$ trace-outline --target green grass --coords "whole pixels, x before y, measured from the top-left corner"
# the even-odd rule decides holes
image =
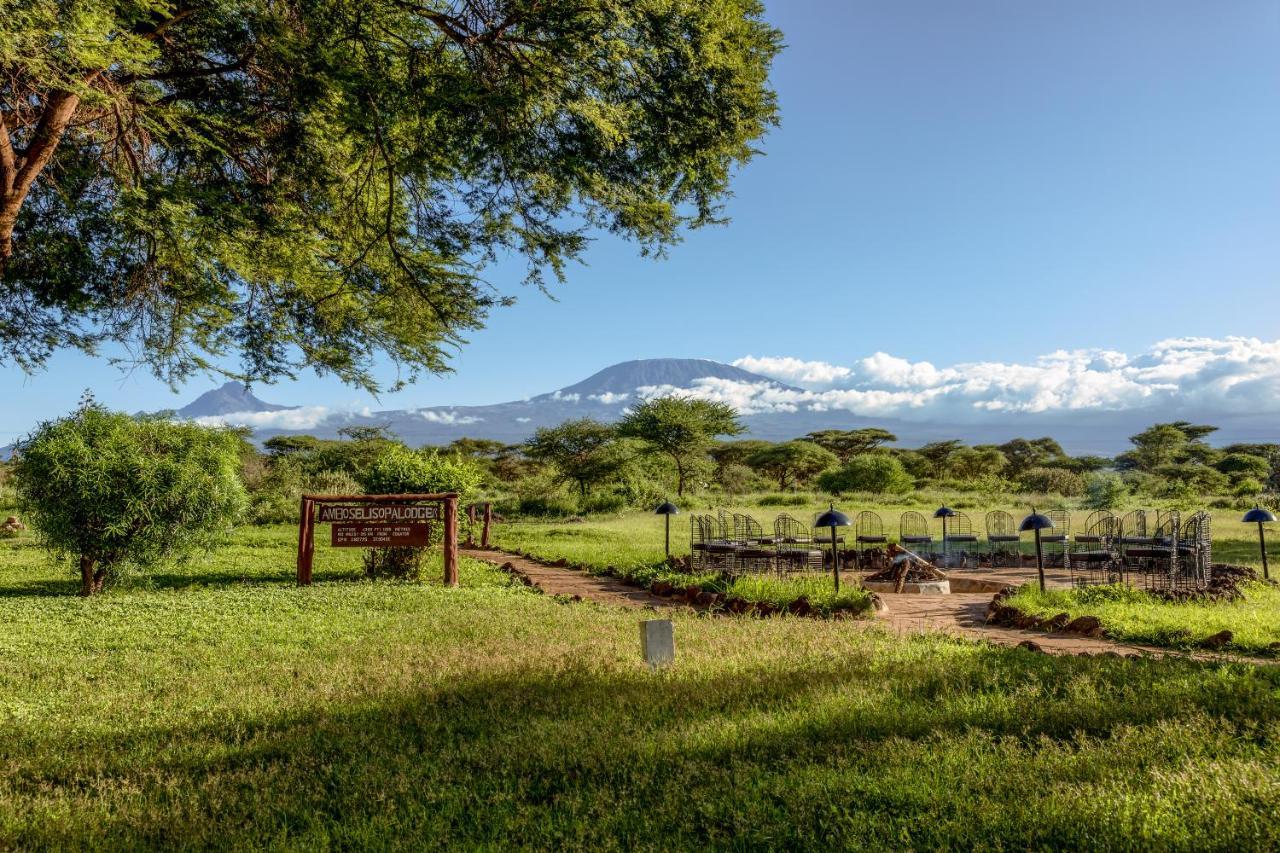
[[[1253,583],[1243,586],[1244,600],[1233,602],[1199,603],[1190,602],[1174,603],[1158,599],[1142,591],[1126,587],[1100,587],[1042,592],[1030,585],[1022,587],[1007,603],[1039,617],[1050,617],[1064,611],[1074,616],[1095,615],[1114,638],[1129,642],[1188,649],[1193,648],[1206,638],[1228,629],[1234,636],[1231,648],[1251,654],[1275,655],[1280,642],[1280,588],[1262,583]]]
[[[461,588],[360,580],[357,552],[318,551],[314,588],[292,586],[293,528],[244,530],[230,549],[89,600],[75,599],[69,571],[49,564],[27,538],[0,541],[0,848],[270,847],[635,849],[833,847],[908,848],[1273,849],[1280,844],[1280,671],[1237,664],[1051,657],[937,637],[898,637],[843,620],[720,618],[674,613],[679,658],[671,670],[651,674],[638,659],[637,612],[561,602],[514,585],[498,571],[464,559]]]

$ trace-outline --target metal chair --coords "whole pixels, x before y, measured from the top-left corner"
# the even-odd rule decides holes
[[[1021,539],[1016,521],[1010,513],[1000,510],[996,510],[986,513],[985,522],[989,559],[992,567],[1002,565],[1005,558],[1009,560],[1009,565],[1017,566],[1021,565]]]
[[[779,573],[799,571],[821,571],[824,564],[824,553],[814,541],[810,528],[788,514],[782,514],[774,522],[774,546],[776,550],[776,565]]]
[[[694,514],[689,516],[691,541],[690,548],[690,566],[693,571],[698,572],[705,570],[708,564],[707,549],[711,536],[706,520],[702,515]]]
[[[1188,518],[1181,528],[1178,544],[1178,564],[1174,579],[1175,588],[1190,591],[1202,590],[1210,584],[1212,573],[1212,556],[1211,515],[1204,511],[1198,511]]]
[[[1068,561],[1073,585],[1082,586],[1124,583],[1124,568],[1117,549],[1117,531],[1120,523],[1110,511],[1096,511],[1086,518],[1085,533],[1077,535],[1070,548]]]
[[[774,568],[775,550],[768,546],[761,524],[749,515],[735,513],[732,517],[734,530],[733,543],[736,547],[733,556],[732,570],[732,574],[766,572]]]
[[[1123,554],[1123,563],[1128,571],[1141,575],[1145,588],[1155,591],[1167,591],[1174,588],[1178,561],[1178,539],[1181,531],[1180,514],[1176,511],[1159,511],[1157,515],[1157,523],[1146,543],[1126,544]]]
[[[1120,520],[1118,534],[1122,546],[1129,544],[1140,545],[1145,545],[1151,542],[1148,530],[1148,515],[1146,510],[1138,509],[1125,514]]]
[[[854,527],[855,531],[855,546],[859,553],[859,559],[861,559],[862,553],[869,546],[887,544],[888,538],[885,534],[881,517],[876,513],[868,511],[863,511],[856,514]]]
[[[899,543],[909,550],[920,551],[932,546],[933,538],[929,531],[928,521],[920,512],[908,511],[901,514],[900,521]]]
[[[1070,559],[1069,552],[1070,514],[1062,510],[1054,510],[1043,513],[1053,524],[1052,528],[1047,529],[1041,537],[1046,565],[1061,566],[1068,569]]]
[[[972,561],[972,565],[977,566],[977,550],[978,536],[974,533],[970,517],[964,512],[957,511],[947,519],[947,531],[943,546],[943,551],[949,565],[966,566]],[[952,554],[952,546],[959,546],[959,555]]]
[[[720,510],[714,515],[705,515],[704,519],[708,532],[708,540],[706,548],[707,562],[706,569],[732,572],[735,556],[738,546],[733,540],[732,520],[724,510]]]

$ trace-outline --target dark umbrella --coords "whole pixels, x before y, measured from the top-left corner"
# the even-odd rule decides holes
[[[829,527],[831,531],[831,542],[833,565],[833,573],[835,593],[839,594],[839,558],[838,554],[836,528],[850,526],[851,522],[848,516],[841,512],[834,509],[834,505],[832,503],[829,510],[818,517],[815,522],[815,528]]]
[[[1041,592],[1045,590],[1046,586],[1045,580],[1041,536],[1041,530],[1053,528],[1053,522],[1047,516],[1037,513],[1033,507],[1032,513],[1022,520],[1019,530],[1023,532],[1030,530],[1034,531],[1036,560]]]
[[[1276,516],[1268,510],[1255,506],[1255,508],[1246,513],[1242,520],[1247,523],[1257,523],[1260,548],[1264,574],[1264,579],[1269,579],[1269,570],[1267,558],[1264,528],[1264,523],[1272,523],[1277,520]]]

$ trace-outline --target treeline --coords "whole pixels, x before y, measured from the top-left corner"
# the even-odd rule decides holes
[[[479,482],[475,489],[510,513],[555,515],[615,511],[629,507],[648,507],[670,496],[810,492],[902,495],[921,488],[992,494],[1028,493],[1083,499],[1088,506],[1117,507],[1132,498],[1193,501],[1207,496],[1248,501],[1280,485],[1280,444],[1237,444],[1215,449],[1205,441],[1216,428],[1184,422],[1156,424],[1130,438],[1131,449],[1115,457],[1068,454],[1054,438],[1018,438],[1000,444],[966,445],[960,440],[935,441],[913,449],[896,446],[897,436],[883,429],[823,430],[784,443],[738,438],[744,428],[730,406],[668,396],[638,404],[616,425],[585,418],[538,430],[529,441],[518,444],[464,437],[434,452],[473,464]],[[304,436],[276,436],[248,456],[243,469],[253,502],[252,515],[259,520],[288,520],[296,510],[296,496],[303,491],[340,492],[360,490],[367,468],[399,442],[379,428],[346,429],[340,441]]]

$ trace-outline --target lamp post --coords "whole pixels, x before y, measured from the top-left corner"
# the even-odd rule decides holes
[[[668,558],[670,557],[670,520],[671,516],[679,513],[678,507],[670,501],[665,501],[655,509],[655,513],[665,517],[665,553]]]
[[[940,518],[942,522],[942,532],[943,560],[949,567],[949,550],[947,524],[947,519],[956,515],[956,511],[944,505],[937,509],[933,515],[934,518]]]
[[[832,503],[829,510],[818,517],[814,524],[815,528],[829,527],[831,531],[830,538],[832,554],[834,589],[838,596],[840,583],[839,572],[839,561],[836,528],[850,526],[850,520],[848,516],[834,508]]]
[[[1036,561],[1040,588],[1043,593],[1046,587],[1041,536],[1041,530],[1053,527],[1053,523],[1047,516],[1037,513],[1033,506],[1032,513],[1023,519],[1019,527],[1020,533],[1030,530],[1034,531]]]
[[[1257,523],[1260,549],[1264,575],[1264,579],[1269,579],[1269,569],[1266,551],[1265,534],[1263,524],[1268,523],[1274,523],[1278,518],[1269,511],[1258,506],[1254,508],[1247,513],[1242,520],[1247,523]]]

